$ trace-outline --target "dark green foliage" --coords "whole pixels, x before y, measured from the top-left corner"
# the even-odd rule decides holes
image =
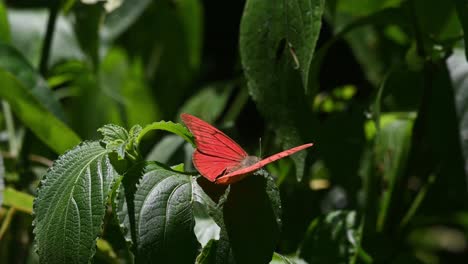
[[[182,263],[215,264],[394,263],[465,263],[468,258],[468,73],[467,50],[468,6],[465,0],[326,0],[255,0],[233,1],[186,0],[91,0],[21,1],[0,0],[0,263]],[[263,158],[296,145],[313,142],[314,147],[272,163],[230,186],[214,184],[198,173],[191,160],[196,144],[193,134],[180,122],[180,113],[190,113],[218,127],[242,146],[247,152]]]

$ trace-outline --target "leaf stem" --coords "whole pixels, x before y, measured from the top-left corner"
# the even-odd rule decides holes
[[[53,36],[55,28],[56,21],[58,16],[60,4],[52,4],[50,7],[49,15],[47,24],[46,33],[43,44],[41,54],[40,62],[39,67],[39,71],[42,76],[46,76],[48,68],[49,57],[50,55],[50,51],[52,44]]]
[[[2,106],[3,112],[5,116],[5,122],[8,134],[9,152],[10,152],[12,156],[16,157],[18,153],[18,145],[15,130],[13,117],[9,103],[3,100],[2,101]]]
[[[16,209],[14,208],[10,208],[7,212],[7,213],[3,222],[0,228],[0,241],[2,238],[9,226],[16,211]]]

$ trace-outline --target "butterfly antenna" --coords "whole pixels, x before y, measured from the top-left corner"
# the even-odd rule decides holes
[[[261,159],[262,157],[262,150],[261,137],[259,139],[259,153],[260,151],[259,156]]]

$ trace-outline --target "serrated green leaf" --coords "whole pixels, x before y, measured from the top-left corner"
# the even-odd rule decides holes
[[[194,146],[195,146],[194,139],[193,135],[188,131],[188,129],[180,124],[171,122],[172,121],[158,121],[160,122],[155,122],[143,128],[137,137],[135,141],[135,145],[138,146],[141,140],[145,135],[147,133],[153,130],[161,130],[173,133],[181,137],[188,142]]]
[[[261,112],[274,128],[284,148],[290,148],[304,143],[311,140],[314,129],[309,106],[305,93],[309,85],[309,68],[321,25],[321,20],[324,4],[324,0],[274,1],[250,0],[246,4],[241,22],[240,35],[240,50],[242,63],[247,79],[250,93]],[[305,160],[308,152],[301,152],[291,157],[295,161],[297,178],[301,179],[304,172]]]
[[[129,134],[126,129],[120,126],[112,124],[107,124],[97,130],[102,134],[103,138],[102,141],[106,144],[125,142],[129,139]]]
[[[131,234],[135,256],[138,263],[150,263],[156,259],[162,263],[189,263],[195,261],[198,245],[193,229],[195,223],[193,214],[191,177],[172,170],[155,162],[139,163],[125,174],[123,182],[124,195],[125,201],[119,202],[118,215],[120,222]],[[129,240],[129,234],[125,235]]]
[[[35,98],[40,104],[62,121],[65,121],[65,116],[64,111],[45,81],[28,61],[16,49],[9,45],[0,42],[0,68],[14,75],[16,79],[20,81],[23,85]]]
[[[37,197],[34,202],[34,231],[38,254],[42,263],[88,263],[95,251],[96,239],[101,231],[103,218],[105,214],[107,197],[110,193],[112,183],[117,176],[109,161],[107,150],[100,146],[99,142],[84,142],[59,158],[47,173],[41,183]]]
[[[352,211],[334,211],[313,221],[310,225],[308,229],[300,249],[300,257],[309,263],[346,263],[356,251],[355,244],[357,240],[356,238],[358,234],[357,227],[356,213]]]
[[[62,153],[76,145],[82,140],[68,127],[58,119],[41,104],[36,99],[25,86],[12,75],[5,71],[0,69],[0,81],[2,84],[2,89],[0,89],[0,97],[7,101],[18,118],[22,121],[24,125],[31,129],[36,135],[40,139],[53,150],[57,153]]]
[[[4,200],[3,204],[6,206],[12,207],[16,209],[25,213],[31,214],[33,210],[33,201],[34,197],[30,194],[15,190],[16,189],[10,188],[6,188],[4,191]]]

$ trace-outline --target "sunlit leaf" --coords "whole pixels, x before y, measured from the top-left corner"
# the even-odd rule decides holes
[[[138,145],[142,138],[149,132],[155,130],[160,130],[170,132],[175,134],[181,137],[193,145],[195,145],[194,142],[194,138],[192,134],[188,131],[188,129],[180,124],[171,122],[159,121],[161,122],[155,122],[144,127],[141,131],[136,140],[136,145]]]
[[[108,151],[95,142],[85,142],[61,156],[47,173],[41,183],[37,197],[34,202],[34,231],[38,253],[41,261],[49,263],[87,263],[95,252],[96,239],[101,231],[103,218],[105,213],[107,197],[111,189],[111,185],[117,175],[111,165],[107,155]]]
[[[80,142],[80,138],[68,127],[58,119],[41,104],[38,101],[28,88],[27,88],[11,74],[0,69],[0,79],[3,88],[0,91],[0,97],[7,101],[18,118],[29,128],[46,144],[57,153],[62,153],[76,145]]]
[[[15,208],[15,209],[26,213],[31,214],[33,210],[33,201],[34,197],[30,194],[18,191],[12,188],[6,188],[4,191],[3,196],[4,194],[4,199],[3,204],[10,207]]]

